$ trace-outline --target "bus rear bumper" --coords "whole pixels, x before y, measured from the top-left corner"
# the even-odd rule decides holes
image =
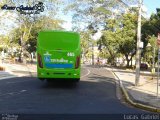
[[[41,79],[54,78],[74,78],[72,79],[76,78],[80,78],[80,69],[65,70],[57,70],[43,69],[38,69],[37,72],[37,77]]]

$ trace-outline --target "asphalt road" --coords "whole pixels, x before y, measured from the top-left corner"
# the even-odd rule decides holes
[[[1,80],[0,81],[0,113],[29,114],[111,114],[124,114],[149,113],[144,111],[130,106],[123,103],[117,99],[116,94],[116,89],[115,80],[113,74],[105,69],[101,68],[86,67],[82,68],[82,72],[81,79],[79,83],[62,83],[64,82],[57,83],[51,83],[43,82],[39,81],[36,77],[23,77]]]

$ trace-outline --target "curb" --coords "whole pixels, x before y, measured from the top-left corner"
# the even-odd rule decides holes
[[[159,109],[155,107],[150,106],[136,102],[133,101],[129,96],[123,85],[122,81],[120,79],[113,71],[112,69],[112,72],[115,77],[115,79],[116,77],[119,82],[122,93],[124,95],[126,102],[127,102],[132,105],[138,108],[146,110],[153,112],[157,112],[160,113],[160,109]]]
[[[18,76],[8,76],[10,77],[6,77],[0,78],[0,80],[8,79],[12,78],[16,78]]]

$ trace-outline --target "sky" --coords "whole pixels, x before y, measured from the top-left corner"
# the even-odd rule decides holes
[[[143,0],[143,3],[147,9],[147,16],[150,16],[152,13],[156,13],[156,8],[160,8],[160,0]]]

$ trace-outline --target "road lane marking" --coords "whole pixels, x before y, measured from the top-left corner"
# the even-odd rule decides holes
[[[22,90],[19,92],[26,92],[28,90]]]
[[[90,71],[91,70],[87,69],[88,73],[85,75],[80,78],[82,78],[88,76],[90,73]]]

